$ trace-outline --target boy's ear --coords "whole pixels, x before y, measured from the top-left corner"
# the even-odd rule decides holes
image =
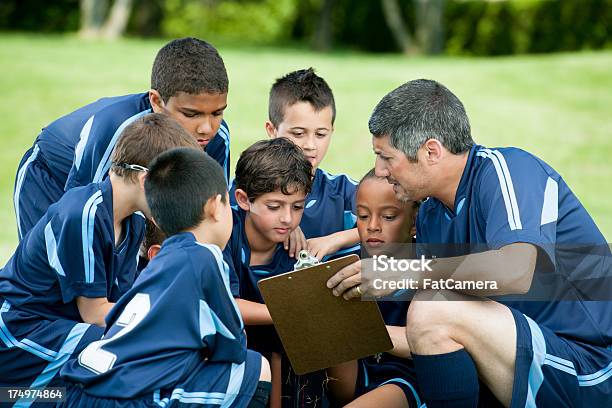
[[[250,203],[248,197],[248,196],[244,190],[240,189],[236,189],[235,194],[236,200],[240,208],[244,210],[245,211],[249,211],[250,209]]]
[[[147,252],[147,256],[149,261],[153,259],[158,253],[160,251],[161,247],[159,244],[155,244],[150,246]]]
[[[205,204],[204,209],[205,219],[212,219],[215,221],[219,221],[221,218],[221,212],[223,208],[223,203],[221,202],[222,198],[221,194],[217,194],[214,198],[210,198]]]
[[[149,99],[153,112],[158,113],[163,113],[164,111],[164,103],[162,98],[158,91],[154,89],[150,89],[149,92]]]
[[[277,136],[277,131],[276,127],[272,124],[272,122],[268,120],[265,124],[265,129],[267,133],[270,138],[276,138]]]
[[[142,190],[144,191],[144,186],[147,174],[149,173],[145,172],[138,172],[138,182]]]

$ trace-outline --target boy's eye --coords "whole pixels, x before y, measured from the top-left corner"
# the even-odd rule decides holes
[[[300,205],[295,205],[293,206],[294,210],[299,211],[303,210],[304,209],[304,205],[302,204],[298,204]]]
[[[272,211],[275,211],[279,209],[280,207],[281,206],[267,205],[267,208]]]
[[[304,132],[292,131],[294,132],[291,132],[292,135],[296,137],[300,137],[304,135]]]
[[[213,116],[218,117],[223,116],[223,113],[225,112],[221,111],[216,111],[218,112],[214,112],[213,115]]]
[[[198,113],[186,112],[182,112],[183,115],[188,118],[192,118],[198,115],[196,114]]]
[[[386,221],[391,221],[395,220],[397,216],[395,215],[383,215],[382,218]]]
[[[369,217],[369,215],[358,215],[358,219],[361,220],[367,220]]]
[[[317,133],[316,135],[317,137],[322,139],[323,138],[327,137],[329,135],[325,133]]]

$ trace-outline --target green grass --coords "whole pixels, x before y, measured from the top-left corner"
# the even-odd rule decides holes
[[[612,51],[498,58],[407,58],[397,55],[370,55],[347,53],[323,55],[297,49],[253,48],[221,48],[221,52],[230,75],[229,107],[225,115],[232,132],[232,163],[246,146],[265,136],[264,123],[267,116],[267,92],[274,79],[291,70],[312,66],[329,82],[335,93],[338,111],[335,135],[323,167],[330,172],[344,172],[359,179],[373,164],[367,120],[375,104],[389,91],[408,80],[422,77],[439,80],[460,97],[470,116],[474,138],[478,143],[490,146],[516,146],[535,153],[559,171],[582,201],[608,239],[612,239],[612,197],[607,189],[612,187],[612,72]],[[126,40],[118,42],[85,42],[72,37],[15,35],[0,34],[0,141],[0,266],[7,260],[17,243],[12,198],[14,175],[21,156],[31,145],[41,128],[56,118],[100,97],[138,92],[148,89],[151,63],[163,41]]]

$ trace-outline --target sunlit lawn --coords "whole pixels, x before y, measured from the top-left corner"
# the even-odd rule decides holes
[[[264,122],[267,117],[267,92],[274,79],[291,70],[312,66],[328,81],[335,93],[338,112],[334,137],[323,167],[330,172],[345,172],[357,179],[373,165],[367,122],[370,112],[384,94],[407,80],[424,77],[438,80],[446,85],[462,99],[470,116],[475,140],[489,146],[517,146],[535,153],[558,170],[583,202],[608,239],[612,239],[612,73],[612,51],[498,58],[461,58],[411,59],[396,55],[369,55],[343,52],[324,55],[298,49],[254,48],[220,48],[230,75],[229,107],[225,117],[231,127],[233,164],[241,150],[264,135]],[[2,34],[0,38],[0,138],[0,267],[7,260],[17,243],[12,200],[12,191],[16,167],[23,153],[32,143],[41,128],[57,117],[100,97],[139,92],[148,89],[151,63],[163,40],[148,41],[128,40],[115,43],[85,42],[72,37],[46,37]]]

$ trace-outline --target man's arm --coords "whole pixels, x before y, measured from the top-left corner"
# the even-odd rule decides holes
[[[366,259],[348,266],[342,269],[328,280],[327,285],[337,297],[341,295],[348,299],[358,297],[364,294],[375,296],[380,296],[392,293],[392,291],[376,290],[373,285],[374,278],[383,278],[389,281],[411,278],[418,282],[418,287],[423,288],[424,279],[438,280],[451,278],[457,281],[483,281],[488,280],[497,282],[497,289],[491,288],[476,290],[457,291],[465,294],[477,296],[497,296],[511,294],[524,294],[529,290],[533,276],[538,251],[534,245],[525,243],[514,243],[495,250],[458,257],[442,258],[435,259],[429,266],[432,271],[393,271],[381,276],[373,272],[372,267],[368,267],[369,273],[362,274],[361,268],[364,262],[372,262]]]

